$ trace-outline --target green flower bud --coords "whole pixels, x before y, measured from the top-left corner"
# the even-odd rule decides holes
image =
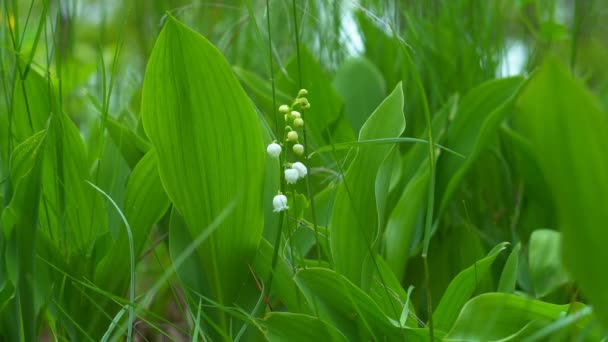
[[[298,95],[298,97],[302,97],[307,95],[308,93],[309,92],[305,89],[300,89]]]
[[[291,111],[291,115],[295,118],[301,118],[301,114],[297,111]]]
[[[292,142],[297,142],[298,140],[298,135],[296,131],[289,131],[287,135],[287,139]]]
[[[304,125],[304,120],[300,118],[296,118],[293,123],[296,128],[301,127],[305,126]]]
[[[279,112],[285,114],[287,114],[288,113],[290,109],[288,105],[287,105],[284,104],[279,107]]]
[[[300,144],[297,144],[293,145],[293,151],[296,155],[301,156],[304,152],[304,146]]]

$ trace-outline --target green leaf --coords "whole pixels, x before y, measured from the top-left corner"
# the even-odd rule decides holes
[[[13,160],[23,166],[19,171],[13,173],[15,189],[9,204],[2,212],[0,224],[6,248],[0,251],[3,255],[2,261],[7,269],[7,277],[10,283],[6,285],[4,290],[8,291],[14,286],[15,294],[10,303],[11,308],[10,315],[13,320],[7,339],[19,341],[27,341],[36,340],[37,321],[38,310],[35,305],[37,272],[35,267],[36,245],[36,232],[39,219],[38,209],[41,192],[41,174],[44,146],[47,143],[43,134],[36,134],[16,147]],[[26,150],[30,153],[20,153]]]
[[[134,250],[136,257],[140,256],[143,247],[147,240],[152,227],[166,212],[170,204],[169,200],[162,186],[158,170],[158,163],[155,150],[150,150],[138,163],[128,178],[124,209],[124,214],[132,229],[134,244]],[[127,278],[129,249],[126,231],[124,227],[120,227],[117,238],[113,242],[110,251],[101,261],[95,271],[95,278],[99,284],[103,284],[106,289],[118,295],[122,295],[125,291]]]
[[[438,215],[443,212],[456,189],[481,152],[487,147],[491,139],[495,136],[499,126],[508,114],[517,94],[523,83],[523,77],[514,77],[489,81],[472,90],[463,98],[456,116],[447,132],[447,147],[466,156],[466,160],[451,154],[446,155],[438,160],[437,169],[437,193],[442,194]]]
[[[295,277],[296,282],[300,287],[308,300],[318,311],[319,319],[330,322],[336,327],[351,341],[372,339],[377,340],[423,340],[428,339],[428,330],[422,329],[400,328],[399,323],[385,315],[380,308],[369,295],[357,287],[345,277],[329,269],[312,267],[298,272]]]
[[[123,157],[129,165],[130,168],[134,168],[139,161],[150,148],[150,144],[140,137],[134,132],[111,117],[107,116],[107,129],[110,136],[116,145],[118,146]]]
[[[374,195],[374,187],[379,166],[392,147],[391,145],[366,145],[358,148],[356,155],[337,190],[329,228],[331,232],[330,246],[336,270],[358,285],[369,286],[370,275],[373,270],[373,263],[370,254],[379,247],[371,245],[376,238],[378,233],[376,205],[377,200]],[[403,91],[400,83],[374,112],[361,129],[359,140],[399,137],[405,128],[405,120],[403,114]]]
[[[363,57],[357,57],[347,60],[341,64],[333,81],[334,87],[338,93],[344,100],[344,114],[352,128],[354,132],[359,132],[362,126],[374,110],[382,101],[386,95],[386,86],[382,75],[375,65]]]
[[[498,245],[491,250],[486,257],[478,261],[473,265],[459,273],[452,281],[444,293],[436,309],[433,314],[433,321],[437,329],[448,331],[456,319],[461,309],[473,294],[476,289],[479,280],[488,275],[492,264],[498,255],[509,245],[505,242]]]
[[[14,93],[12,123],[12,135],[18,142],[22,142],[28,137],[41,130],[46,128],[47,122],[53,107],[52,101],[53,97],[47,80],[34,69],[30,69],[26,76],[25,80],[16,79]]]
[[[472,299],[464,306],[456,321],[444,341],[493,341],[520,340],[524,336],[532,333],[548,323],[556,320],[572,310],[582,306],[576,302],[572,308],[568,305],[558,305],[534,300],[510,294],[500,293],[486,293]],[[576,323],[570,330],[575,334],[581,334],[586,329],[590,328],[588,319]],[[585,334],[591,333],[592,337],[588,335],[589,340],[600,340],[597,330],[587,330]]]
[[[284,312],[273,312],[267,316],[264,320],[259,322],[262,327],[262,331],[269,341],[299,341],[303,342],[314,341],[348,341],[344,335],[333,326],[315,317],[299,314]]]
[[[422,214],[426,201],[424,200],[428,194],[428,184],[430,172],[427,160],[421,163],[417,172],[407,184],[396,204],[388,220],[384,236],[384,252],[387,262],[398,279],[402,279],[405,274],[405,267],[410,254],[411,245],[417,222]]]
[[[299,76],[299,69],[302,75],[301,87],[308,90],[307,98],[311,105],[311,109],[302,114],[306,124],[306,131],[309,136],[309,149],[313,150],[317,147],[332,143],[350,141],[354,140],[354,133],[341,113],[344,105],[343,101],[333,87],[328,77],[319,63],[308,49],[301,47],[300,52],[300,57],[293,56],[285,67],[287,74],[279,73],[276,77],[277,88],[294,98],[300,89]]]
[[[497,290],[500,292],[511,293],[515,292],[517,280],[519,265],[519,255],[521,247],[521,243],[517,243],[511,252],[508,258],[502,271]]]
[[[305,313],[311,312],[304,303],[303,297],[293,278],[293,273],[292,269],[283,258],[279,256],[274,272],[272,288],[273,292],[287,309],[292,312]],[[258,252],[253,260],[252,267],[259,280],[264,280],[269,279],[270,272],[272,272],[272,259],[274,254],[274,250],[271,244],[267,240],[262,240],[259,247]]]
[[[107,213],[105,209],[104,200],[98,192],[84,181],[91,179],[88,169],[87,154],[86,147],[78,129],[66,114],[58,113],[51,117],[47,134],[48,143],[46,147],[42,175],[43,194],[41,200],[40,213],[42,226],[41,230],[62,254],[55,257],[69,263],[69,258],[82,259],[74,262],[83,262],[82,256],[91,256],[95,242],[102,235],[107,232]]]
[[[272,89],[272,84],[267,80],[250,71],[244,69],[236,66],[232,67],[241,82],[249,91],[256,104],[264,114],[273,127],[275,122],[274,113],[279,108],[273,108]],[[291,94],[286,94],[280,89],[275,89],[277,107],[282,103],[289,103],[297,93]]]
[[[608,275],[605,263],[608,258],[608,211],[605,207],[605,201],[608,190],[608,144],[606,140],[608,129],[608,114],[600,109],[598,102],[580,82],[572,77],[568,69],[553,59],[549,59],[531,80],[522,94],[517,107],[516,128],[530,143],[555,201],[558,225],[562,232],[562,256],[564,265],[594,308],[604,327],[608,330]]]
[[[197,237],[229,203],[236,200],[236,205],[229,216],[197,250],[203,267],[198,274],[211,293],[202,293],[222,304],[231,305],[236,298],[242,283],[249,275],[247,264],[255,255],[263,230],[263,191],[265,152],[259,120],[251,103],[224,57],[211,43],[170,16],[157,40],[146,70],[142,99],[143,125],[157,152],[160,177],[168,196],[183,217],[191,237]],[[221,316],[218,323],[227,330],[227,321]]]
[[[561,261],[561,236],[560,232],[544,229],[534,231],[530,237],[528,259],[529,257],[529,268],[536,296],[540,298],[545,296],[558,287],[567,283],[569,279],[562,266]]]

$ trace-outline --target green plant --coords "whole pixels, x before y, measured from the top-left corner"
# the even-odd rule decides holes
[[[606,5],[601,1],[532,0],[519,2],[462,0],[409,3],[397,1],[325,1],[243,0],[229,3],[59,1],[6,0],[0,7],[0,61],[2,98],[0,102],[0,340],[33,341],[47,335],[56,340],[139,340],[161,335],[172,340],[356,341],[361,340],[467,341],[603,340],[608,336],[608,278],[605,274],[608,214],[603,208],[608,188],[608,75],[604,66]],[[515,55],[523,62],[508,62]]]

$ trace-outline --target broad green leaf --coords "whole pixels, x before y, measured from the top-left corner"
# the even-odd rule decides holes
[[[315,317],[300,314],[284,312],[273,312],[267,316],[264,320],[259,322],[262,327],[262,331],[269,341],[299,341],[303,342],[314,341],[325,341],[329,342],[334,341],[348,341],[344,335],[333,326]]]
[[[118,146],[123,157],[132,169],[135,167],[139,161],[150,148],[150,144],[140,137],[134,132],[111,117],[107,117],[107,127],[109,135],[117,146]]]
[[[132,229],[135,253],[136,257],[140,255],[143,247],[147,240],[152,227],[166,212],[170,204],[162,186],[159,175],[157,157],[154,149],[146,153],[133,170],[127,183],[124,208],[123,212]],[[99,285],[118,295],[122,295],[125,291],[128,278],[129,263],[128,265],[129,247],[125,227],[121,226],[117,237],[113,242],[109,252],[96,268],[95,280]],[[120,277],[116,274],[125,275]]]
[[[253,106],[221,53],[207,40],[172,17],[168,17],[165,25],[157,40],[146,70],[142,99],[143,126],[157,152],[160,177],[167,194],[183,218],[191,237],[197,237],[230,202],[237,200],[234,210],[199,248],[198,252],[202,266],[198,275],[210,292],[202,294],[222,304],[231,305],[237,297],[241,284],[249,275],[247,264],[255,255],[263,230],[263,190],[265,151],[259,121]],[[218,324],[227,330],[227,321],[220,316]]]
[[[293,278],[293,270],[282,257],[279,256],[274,272],[272,290],[272,295],[275,294],[277,298],[290,312],[307,313],[310,311],[305,304],[303,297]],[[259,279],[263,281],[267,280],[272,270],[272,259],[274,254],[274,250],[271,244],[267,240],[262,240],[260,246],[251,266]]]
[[[16,147],[13,160],[21,165],[19,172],[14,167],[12,176],[15,187],[10,203],[2,212],[0,224],[4,242],[5,248],[0,251],[10,284],[5,284],[5,290],[9,290],[8,286],[14,287],[15,293],[11,300],[10,307],[10,315],[14,321],[9,330],[8,339],[19,341],[27,341],[36,340],[37,320],[38,310],[35,305],[37,273],[36,266],[36,233],[39,217],[38,212],[39,200],[41,193],[41,167],[46,140],[43,134],[36,134]],[[20,153],[26,150],[30,153]]]
[[[386,95],[386,86],[382,75],[375,65],[363,57],[356,57],[345,61],[339,68],[333,81],[334,87],[338,93],[344,100],[344,114],[352,128],[354,132],[358,132],[369,116],[382,101]]]
[[[443,341],[495,341],[520,340],[524,335],[528,335],[548,323],[556,320],[569,312],[577,312],[582,305],[576,303],[572,305],[558,305],[534,300],[511,294],[501,293],[486,293],[472,299],[464,306],[453,326]],[[572,336],[582,335],[588,337],[584,340],[595,341],[601,340],[596,329],[591,329],[590,320],[583,320],[578,322],[571,328]]]
[[[559,228],[562,233],[562,255],[564,266],[580,287],[582,293],[594,308],[604,327],[608,330],[608,275],[605,271],[605,262],[608,258],[608,230],[608,211],[605,207],[605,201],[608,190],[608,143],[605,136],[608,131],[608,114],[600,109],[598,102],[578,80],[574,79],[566,68],[554,59],[549,59],[533,77],[523,92],[517,105],[516,128],[530,143],[555,201]]]
[[[398,279],[402,279],[406,271],[406,266],[410,255],[415,252],[415,248],[422,239],[423,220],[427,201],[430,170],[428,166],[428,144],[415,144],[402,158],[401,175],[387,199],[389,214],[384,235],[384,241],[383,252],[386,260]],[[446,130],[449,117],[456,111],[458,103],[458,96],[453,96],[446,103],[433,117],[432,126],[433,137],[436,143],[442,143]],[[428,129],[418,136],[425,140],[428,136]],[[436,158],[441,155],[437,153]]]
[[[386,155],[378,169],[374,189],[376,201],[378,236],[383,236],[386,223],[389,190],[391,186],[391,180],[400,176],[399,172],[399,168],[401,165],[401,157],[399,151],[398,146],[393,146]]]
[[[301,68],[301,87],[308,90],[307,97],[311,105],[311,109],[302,114],[306,125],[306,131],[310,138],[309,143],[309,150],[332,143],[352,141],[355,136],[347,121],[341,114],[344,105],[343,101],[332,85],[329,78],[324,71],[321,65],[307,48],[301,48],[299,62],[297,56],[293,56],[286,66],[287,75],[280,73],[276,76],[277,88],[287,94],[291,94],[292,98],[296,96],[300,88],[299,75]]]
[[[25,80],[16,79],[14,92],[12,121],[12,135],[18,143],[23,141],[34,133],[46,128],[47,122],[53,107],[51,100],[53,97],[47,80],[34,69],[30,69],[26,76]]]
[[[378,228],[376,206],[377,200],[374,195],[374,186],[379,166],[392,147],[391,145],[366,145],[358,148],[354,159],[345,174],[336,194],[329,227],[331,234],[330,245],[334,263],[337,271],[359,286],[368,287],[371,273],[373,269],[372,255],[378,248],[378,244],[372,245],[377,238]],[[374,112],[363,126],[359,135],[359,140],[399,137],[405,128],[405,120],[403,114],[403,91],[400,83]]]
[[[84,142],[76,126],[65,113],[58,113],[51,117],[47,134],[47,143],[45,151],[42,174],[43,193],[41,199],[40,211],[42,227],[41,231],[48,237],[63,255],[55,256],[69,263],[70,257],[82,260],[74,261],[78,263],[85,261],[82,257],[91,255],[96,240],[107,231],[107,215],[104,205],[104,200],[98,192],[84,181],[91,179],[88,169],[87,154]]]
[[[523,77],[515,77],[490,81],[470,91],[462,100],[455,118],[451,124],[446,136],[447,147],[466,156],[466,160],[451,154],[447,154],[439,160],[437,166],[437,191],[441,195],[440,199],[439,215],[445,209],[452,195],[469,169],[477,159],[479,155],[488,145],[493,136],[495,136],[501,123],[510,112],[511,107],[523,83]]]
[[[405,266],[410,255],[411,246],[417,222],[423,214],[423,210],[426,206],[425,198],[428,194],[428,184],[430,171],[428,167],[428,161],[421,163],[417,173],[413,177],[406,186],[396,204],[388,220],[384,236],[384,254],[388,264],[398,279],[402,279],[405,273]]]
[[[417,327],[418,323],[415,318],[415,311],[412,303],[409,299],[407,294],[394,274],[386,263],[381,257],[377,257],[376,261],[379,271],[374,273],[369,293],[373,300],[378,304],[385,314],[401,324],[410,327]],[[408,312],[408,316],[401,317],[404,310]]]
[[[505,242],[498,245],[491,250],[486,257],[476,262],[475,264],[461,272],[454,278],[443,295],[436,309],[433,314],[433,322],[437,328],[445,331],[449,330],[456,319],[461,309],[473,294],[476,290],[478,281],[488,275],[492,264],[498,255],[509,245]]]
[[[366,340],[370,339],[381,340],[424,340],[424,335],[428,340],[428,330],[422,329],[399,328],[399,322],[385,315],[380,308],[369,295],[356,286],[345,277],[329,269],[312,267],[298,272],[295,277],[296,283],[300,286],[310,304],[318,310],[319,319],[330,322],[341,331],[348,340]]]
[[[272,84],[267,80],[250,71],[234,66],[233,69],[235,73],[238,77],[242,84],[246,87],[259,108],[267,119],[273,128],[274,127],[275,121],[274,114],[276,109],[279,116],[278,108],[273,108],[272,89]],[[289,103],[297,93],[291,94],[286,94],[280,89],[275,89],[277,107],[282,103]]]
[[[561,261],[561,233],[556,231],[544,229],[534,230],[530,238],[528,257],[529,268],[536,296],[540,298],[545,296],[558,287],[567,283],[569,279],[562,266]]]
[[[499,292],[511,293],[515,292],[518,274],[519,266],[519,255],[521,247],[521,243],[517,243],[512,250],[505,264],[502,272],[500,278],[497,290]]]

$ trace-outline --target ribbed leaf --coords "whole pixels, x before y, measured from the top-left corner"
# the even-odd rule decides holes
[[[561,261],[561,234],[557,231],[545,229],[534,230],[530,238],[529,245],[528,259],[530,273],[536,296],[540,298],[545,296],[558,287],[567,283],[569,279],[563,268]]]
[[[500,293],[487,293],[472,299],[464,306],[453,327],[444,340],[449,341],[521,341],[523,337],[532,333],[548,323],[556,320],[567,313],[578,311],[583,306],[578,303],[572,305],[558,305],[534,300],[510,294]],[[590,341],[600,341],[600,336],[598,330],[589,325],[589,320],[585,319],[578,322],[568,330],[572,332],[571,339],[577,335],[584,336]],[[553,340],[562,340],[553,336]]]
[[[466,160],[451,154],[447,154],[439,160],[437,166],[437,183],[438,193],[442,195],[440,205],[440,212],[444,210],[452,195],[457,188],[466,173],[477,159],[479,155],[488,145],[491,138],[495,136],[500,124],[510,112],[509,110],[515,99],[518,91],[523,83],[523,78],[518,77],[495,80],[485,83],[474,89],[463,98],[456,116],[447,133],[447,146],[457,152],[466,155]]]
[[[264,327],[263,332],[269,341],[299,341],[303,342],[314,341],[348,341],[344,335],[333,326],[315,317],[299,314],[283,312],[273,312],[267,316],[265,320],[259,323]]]
[[[221,53],[204,38],[169,16],[155,45],[146,70],[142,99],[143,122],[146,132],[157,151],[160,176],[167,194],[183,218],[191,237],[197,237],[233,200],[237,201],[232,213],[203,244],[198,251],[203,268],[198,275],[212,292],[203,294],[223,304],[232,304],[243,281],[249,274],[247,263],[255,254],[263,229],[262,195],[263,191],[265,151],[258,118],[252,105]]]
[[[125,203],[123,211],[132,229],[134,243],[135,255],[139,256],[143,247],[147,240],[153,224],[159,220],[166,212],[170,204],[162,186],[158,172],[158,164],[155,150],[150,150],[139,162],[132,172],[127,183]],[[121,226],[118,235],[113,243],[110,251],[97,267],[95,277],[97,283],[118,295],[122,295],[125,291],[128,280],[129,262],[129,246],[125,227]],[[125,276],[117,277],[117,273]]]
[[[474,292],[480,279],[488,275],[491,266],[496,258],[506,247],[508,243],[501,243],[489,252],[488,256],[480,260],[470,267],[464,270],[455,277],[450,284],[443,295],[439,304],[433,314],[433,321],[437,328],[447,331],[452,325],[461,309],[465,304]]]
[[[608,329],[608,275],[605,271],[608,258],[608,211],[605,204],[608,191],[608,144],[606,137],[608,130],[608,114],[602,110],[598,102],[581,83],[573,78],[567,68],[551,58],[542,67],[525,89],[519,101],[516,119],[517,130],[529,141],[552,194],[558,219],[558,227],[562,232],[562,258],[565,266],[601,319],[604,328]]]
[[[7,277],[10,282],[5,290],[9,290],[13,286],[16,291],[11,304],[12,325],[8,327],[9,333],[8,339],[27,341],[36,339],[37,319],[38,310],[35,306],[35,292],[37,276],[35,265],[36,228],[39,220],[38,209],[41,185],[41,170],[43,146],[45,142],[44,131],[29,138],[15,148],[12,160],[17,167],[12,167],[12,180],[16,186],[9,205],[2,212],[0,225],[2,237],[6,244],[6,249],[0,250],[2,254],[2,261],[7,269]]]
[[[334,79],[333,84],[336,90],[344,100],[344,114],[352,128],[354,132],[358,132],[367,119],[386,96],[386,87],[382,75],[376,66],[363,57],[358,57],[347,60],[343,63],[338,70]]]
[[[381,163],[393,145],[383,145],[366,145],[358,148],[357,154],[349,168],[344,174],[344,178],[337,191],[334,203],[330,225],[331,236],[330,245],[336,269],[357,285],[368,284],[373,267],[370,250],[376,250],[378,246],[371,246],[377,236],[378,231],[377,222],[376,200],[374,193],[376,176]],[[359,136],[359,140],[363,140],[399,137],[405,128],[405,120],[403,114],[403,91],[400,83],[374,112],[362,127]]]

